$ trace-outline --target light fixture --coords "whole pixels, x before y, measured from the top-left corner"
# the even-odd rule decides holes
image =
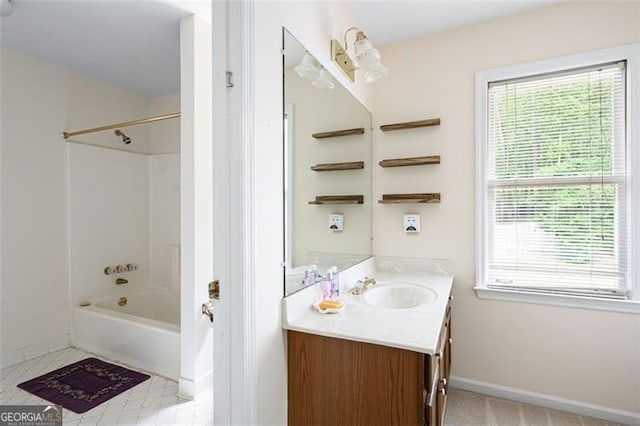
[[[381,56],[379,51],[375,49],[364,33],[358,27],[351,27],[345,31],[344,38],[345,49],[336,39],[331,39],[331,56],[332,60],[352,82],[355,81],[355,70],[358,69],[365,71],[365,82],[371,82],[388,75],[389,69],[381,63]],[[357,31],[354,46],[354,60],[347,53],[348,47],[347,36],[350,31]]]
[[[329,72],[323,67],[320,71],[318,77],[312,83],[313,87],[319,88],[334,89],[335,85],[333,78]]]
[[[333,89],[335,85],[333,78],[329,72],[307,51],[302,58],[299,64],[294,67],[294,71],[301,77],[306,78],[311,81],[313,86],[317,88],[322,88]]]
[[[316,80],[319,76],[320,70],[320,66],[318,62],[309,52],[305,52],[304,56],[299,64],[295,66],[294,70],[300,77],[304,77],[310,80]]]
[[[2,17],[6,17],[12,14],[13,12],[13,5],[11,0],[1,0],[0,7],[0,16]]]

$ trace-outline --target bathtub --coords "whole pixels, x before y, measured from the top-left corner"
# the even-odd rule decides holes
[[[76,306],[72,307],[71,341],[74,346],[141,369],[175,380],[179,379],[180,355],[179,296],[156,290],[133,290],[125,289],[112,296],[97,298],[88,306]],[[123,306],[118,305],[119,297],[127,297],[127,303]]]

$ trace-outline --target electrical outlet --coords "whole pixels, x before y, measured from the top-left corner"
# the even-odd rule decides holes
[[[335,232],[339,232],[343,230],[344,226],[344,215],[342,214],[331,214],[329,217],[329,229]]]
[[[405,232],[410,233],[415,233],[420,232],[420,214],[405,214],[403,218],[403,228]]]

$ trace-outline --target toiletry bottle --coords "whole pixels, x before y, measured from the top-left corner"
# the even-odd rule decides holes
[[[310,267],[308,275],[308,285],[314,284],[317,280],[317,265],[313,264],[309,266]]]
[[[302,287],[305,287],[309,285],[310,284],[309,275],[309,268],[305,268],[304,275],[302,281]]]
[[[331,297],[333,300],[337,300],[340,294],[339,274],[338,273],[337,268],[338,267],[334,266],[331,269],[332,272],[331,277]]]
[[[330,267],[327,271],[326,275],[322,281],[322,299],[325,300],[330,300],[332,297],[332,270]]]

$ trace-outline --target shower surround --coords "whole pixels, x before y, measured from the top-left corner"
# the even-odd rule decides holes
[[[180,256],[180,201],[179,154],[148,155],[74,143],[68,143],[69,189],[70,302],[72,307],[71,344],[176,379],[179,368],[179,352],[166,351],[165,359],[149,359],[144,352],[169,344],[179,349],[179,322],[180,296],[179,270]],[[137,270],[110,275],[104,274],[104,267],[112,265],[124,265],[129,263],[138,265]],[[138,306],[138,310],[115,303],[111,309],[96,305],[125,296]],[[166,316],[151,320],[142,316],[153,306],[160,306],[157,300],[162,300]],[[128,284],[116,285],[116,278],[125,278]],[[80,307],[88,302],[92,305],[87,307]],[[163,354],[163,350],[153,351]]]

